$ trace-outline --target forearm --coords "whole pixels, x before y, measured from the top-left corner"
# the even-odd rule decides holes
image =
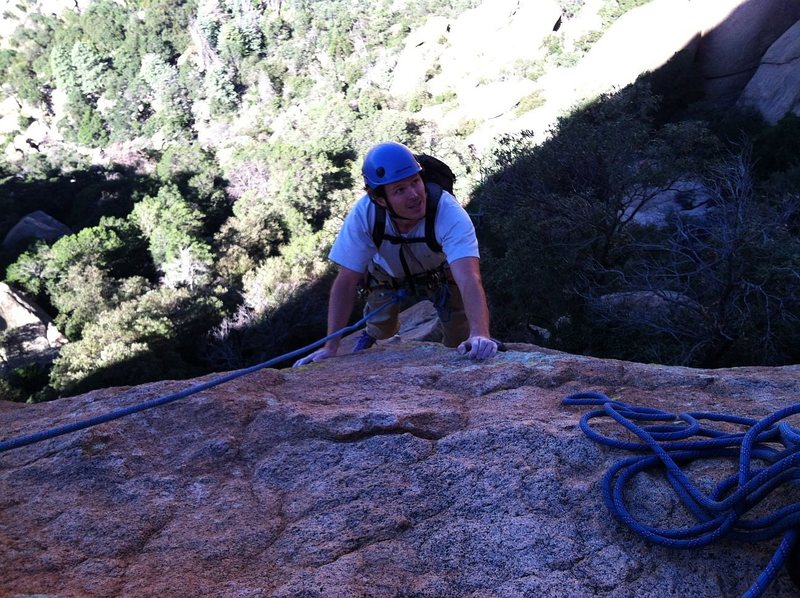
[[[465,312],[470,328],[470,337],[477,336],[490,337],[490,316],[487,301],[480,274],[478,258],[465,258],[452,263],[451,270],[462,296]]]
[[[479,336],[490,337],[490,317],[485,294],[483,288],[480,284],[467,284],[464,288],[460,289],[464,303],[465,312],[470,328],[470,336]]]
[[[343,268],[333,283],[330,294],[328,309],[328,336],[340,330],[348,324],[354,306],[357,289],[361,275],[352,271]],[[326,342],[325,347],[335,354],[342,338],[338,336]]]

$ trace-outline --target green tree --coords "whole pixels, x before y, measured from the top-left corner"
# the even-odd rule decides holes
[[[50,77],[49,52],[53,42],[54,30],[57,19],[51,15],[45,15],[34,11],[27,14],[24,24],[16,28],[7,41],[8,49],[13,58],[2,78],[5,83],[4,87],[21,100],[30,102],[35,105],[49,102],[49,88],[48,84]]]
[[[70,61],[81,90],[84,95],[88,97],[97,97],[104,90],[104,77],[108,67],[101,55],[90,46],[78,40],[72,47],[70,53]]]
[[[150,93],[147,99],[154,110],[153,116],[148,119],[146,130],[152,134],[159,132],[169,139],[185,138],[193,120],[191,113],[187,92],[181,81],[177,68],[156,54],[150,53],[142,57],[142,61],[140,75],[142,80],[149,87]]]
[[[247,191],[234,203],[232,216],[228,219],[215,237],[215,242],[220,256],[218,268],[225,279],[241,283],[241,277],[266,258],[277,253],[279,247],[284,241],[288,227],[284,217],[284,211],[272,201],[269,196],[263,196],[254,191]]]
[[[229,113],[235,109],[239,103],[239,99],[236,87],[235,72],[221,63],[217,63],[210,66],[205,75],[205,83],[206,93],[209,103],[212,115],[217,116],[223,115]]]
[[[127,34],[132,19],[137,19],[122,5],[112,0],[98,0],[87,5],[81,15],[80,20],[83,37],[88,45],[96,49],[97,53],[105,57],[113,57],[118,49],[126,42]]]
[[[20,287],[33,296],[38,296],[43,294],[45,290],[45,279],[43,278],[50,249],[47,244],[42,241],[37,241],[33,247],[19,256],[16,261],[9,265],[6,272],[6,281]]]
[[[174,185],[163,185],[156,196],[147,196],[135,205],[130,217],[148,240],[150,253],[156,266],[168,276],[164,282],[170,286],[186,284],[191,287],[208,282],[206,275],[212,260],[212,254],[209,246],[199,236],[203,227],[203,216],[201,212],[189,204]]]
[[[156,166],[155,174],[162,183],[176,185],[182,196],[191,204],[195,205],[202,212],[205,224],[203,232],[209,235],[218,230],[221,224],[231,214],[231,202],[226,192],[226,182],[221,168],[214,153],[196,143],[171,143],[163,152]]]
[[[80,338],[86,325],[95,320],[98,314],[102,313],[111,307],[114,290],[114,282],[102,268],[87,261],[83,261],[70,265],[48,284],[48,292],[53,306],[59,311],[54,321],[59,330],[72,340]]]
[[[50,247],[41,242],[20,256],[8,269],[6,279],[11,283],[16,284],[53,307],[57,311],[55,321],[60,330],[71,340],[79,338],[85,325],[103,311],[110,308],[127,295],[120,290],[126,288],[123,276],[131,276],[130,269],[142,260],[137,254],[137,241],[131,228],[123,220],[103,217],[97,226],[85,228],[75,234],[62,237]]]
[[[90,106],[86,106],[81,117],[76,139],[82,145],[90,147],[103,147],[107,145],[109,138],[109,134],[105,126],[104,121],[99,112]]]
[[[200,336],[219,321],[220,303],[213,299],[196,297],[187,289],[175,289],[161,288],[121,303],[116,308],[99,313],[95,321],[87,326],[82,339],[65,346],[53,365],[49,384],[63,396],[116,384],[134,384],[171,377],[197,376],[199,370],[186,358],[191,356]]]
[[[26,101],[35,105],[44,100],[41,84],[31,66],[18,51],[3,48],[0,52],[0,78],[4,82],[1,89],[4,96],[16,98],[18,102]]]
[[[58,312],[54,322],[69,339],[79,338],[85,325],[113,303],[114,283],[108,272],[109,258],[123,250],[125,244],[115,230],[103,225],[83,229],[76,234],[60,238],[50,249],[43,275],[46,281],[46,289],[51,302]]]
[[[81,88],[80,79],[72,62],[71,55],[71,51],[61,45],[55,44],[50,53],[50,67],[57,87],[67,94],[80,92]]]
[[[190,25],[196,14],[196,4],[194,0],[148,0],[142,3],[144,17],[141,26],[142,38],[140,48],[147,52],[154,53],[172,65],[190,44]]]

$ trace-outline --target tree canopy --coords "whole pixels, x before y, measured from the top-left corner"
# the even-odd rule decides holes
[[[304,345],[324,335],[327,286],[333,273],[326,254],[348,209],[361,190],[360,157],[377,140],[393,139],[441,157],[456,170],[469,212],[475,216],[495,336],[596,356],[703,366],[797,363],[800,322],[800,153],[797,116],[770,127],[750,112],[709,112],[698,99],[693,75],[665,68],[618,92],[603,95],[563,116],[543,143],[527,130],[498,139],[486,156],[477,157],[465,140],[468,123],[458,131],[444,131],[421,116],[424,106],[458,99],[421,94],[409,101],[391,97],[388,76],[409,33],[432,15],[454,16],[478,4],[477,0],[408,2],[352,0],[196,0],[98,0],[81,9],[45,16],[31,11],[0,52],[1,95],[38,110],[65,139],[62,151],[32,151],[16,162],[0,163],[0,229],[5,235],[25,214],[41,209],[74,231],[52,243],[39,242],[0,252],[6,281],[37,299],[70,341],[50,368],[3,372],[0,399],[41,400],[107,386],[242,367]],[[603,0],[605,25],[645,0]],[[687,204],[655,222],[645,216],[666,204]],[[571,63],[555,36],[549,61]],[[560,1],[565,16],[579,13],[583,0]],[[91,157],[109,154],[119,162],[102,166]],[[542,63],[518,67],[538,78]],[[524,109],[534,109],[541,98],[533,93]]]

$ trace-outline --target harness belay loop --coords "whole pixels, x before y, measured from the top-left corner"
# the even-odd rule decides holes
[[[412,296],[417,294],[418,289],[423,289],[429,291],[438,291],[442,287],[446,287],[450,280],[448,262],[443,261],[438,267],[419,273],[409,275],[404,278],[396,278],[384,273],[386,280],[380,280],[371,272],[367,272],[360,290],[365,293],[382,289],[394,291],[405,290],[407,295]],[[449,289],[447,292],[449,297]]]

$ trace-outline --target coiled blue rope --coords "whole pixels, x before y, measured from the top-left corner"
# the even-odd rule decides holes
[[[383,310],[396,303],[404,296],[405,292],[401,290],[393,294],[393,299],[366,315],[360,320],[354,324],[343,328],[311,344],[262,363],[215,378],[209,381],[192,386],[181,391],[160,397],[98,416],[74,422],[58,427],[18,437],[0,441],[0,453],[111,421],[128,415],[173,402],[259,370],[273,366],[287,360],[301,355],[324,344],[329,340],[357,330],[368,320]]]
[[[780,486],[795,485],[800,477],[800,433],[783,419],[800,412],[800,403],[782,409],[760,420],[719,413],[670,413],[647,407],[629,405],[596,392],[584,392],[568,396],[562,402],[567,405],[602,407],[585,413],[580,419],[580,428],[591,439],[601,444],[643,454],[618,461],[606,473],[602,481],[603,498],[607,507],[616,518],[648,541],[672,548],[695,548],[707,545],[723,536],[741,541],[758,542],[783,535],[783,539],[770,561],[745,595],[749,598],[760,596],[775,578],[796,543],[800,518],[800,502],[787,505],[768,515],[748,519],[744,515]],[[624,488],[637,474],[647,470],[661,470],[684,506],[698,520],[696,525],[679,529],[660,528],[644,524],[632,515],[624,500]],[[738,472],[725,478],[709,493],[705,493],[689,480],[681,467],[700,459],[738,459]],[[611,418],[637,437],[638,441],[623,440],[599,432],[592,425],[592,420]],[[722,422],[744,431],[732,432],[713,428],[706,422]],[[753,460],[763,463],[763,467],[754,467]]]

